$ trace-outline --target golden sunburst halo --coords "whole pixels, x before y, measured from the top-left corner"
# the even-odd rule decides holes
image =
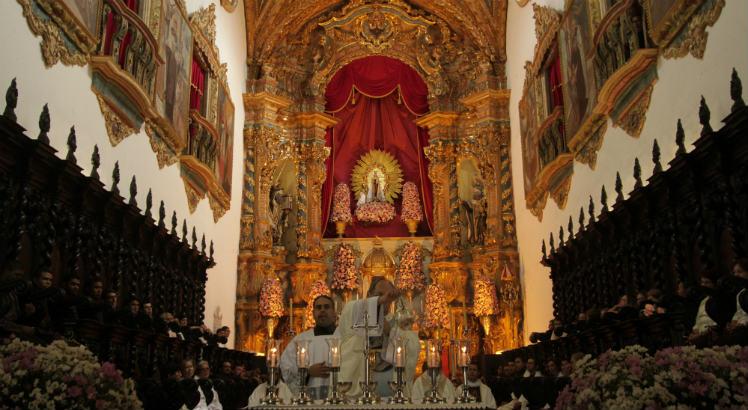
[[[370,151],[363,155],[357,162],[352,172],[351,179],[352,188],[355,194],[355,198],[359,198],[362,194],[367,195],[369,183],[369,178],[376,175],[384,179],[384,194],[385,200],[389,203],[393,203],[395,198],[400,194],[402,188],[403,176],[402,171],[398,162],[393,155],[385,151],[376,149]]]

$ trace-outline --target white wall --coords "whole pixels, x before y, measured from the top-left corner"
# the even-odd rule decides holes
[[[576,232],[580,207],[587,209],[589,195],[593,196],[598,214],[600,210],[599,199],[602,185],[606,186],[610,205],[615,197],[614,184],[616,171],[620,170],[626,195],[633,189],[633,166],[635,156],[641,160],[643,180],[652,173],[651,150],[653,141],[656,137],[662,151],[662,162],[665,169],[675,153],[675,125],[678,118],[682,118],[685,131],[687,148],[699,135],[698,109],[700,96],[704,95],[712,113],[712,128],[719,129],[721,120],[729,113],[731,102],[729,91],[729,81],[732,68],[736,68],[744,82],[748,81],[748,52],[745,47],[748,36],[748,2],[741,0],[728,0],[717,23],[708,29],[708,42],[703,61],[689,56],[679,59],[658,61],[658,80],[655,85],[646,121],[640,137],[636,140],[609,122],[595,170],[591,170],[587,165],[575,163],[571,188],[565,209],[560,210],[552,199],[548,200],[541,223],[526,208],[521,158],[522,157],[518,107],[524,81],[524,63],[533,58],[535,39],[532,3],[520,8],[515,1],[510,0],[507,21],[508,86],[512,91],[510,103],[510,118],[512,126],[512,144],[513,174],[521,271],[525,301],[525,333],[547,329],[548,321],[553,317],[551,283],[548,268],[541,265],[541,240],[547,240],[551,231],[558,240],[559,226],[566,228],[570,214],[573,219]],[[540,0],[535,2],[562,10],[564,0]]]
[[[40,51],[41,38],[33,35],[29,29],[19,4],[15,1],[5,0],[0,3],[0,54],[4,57],[0,69],[0,89],[4,91],[13,77],[17,78],[19,91],[18,122],[28,130],[28,135],[35,138],[38,133],[38,117],[44,103],[48,103],[51,117],[50,141],[63,157],[67,151],[66,142],[70,126],[75,124],[78,140],[77,161],[87,175],[90,171],[90,158],[94,144],[98,145],[101,156],[100,176],[104,185],[111,186],[111,174],[115,161],[119,161],[121,177],[120,190],[127,196],[131,176],[136,175],[138,187],[138,202],[143,209],[149,187],[153,193],[154,212],[157,212],[159,201],[163,200],[167,207],[167,225],[175,209],[180,222],[186,217],[190,231],[195,225],[199,237],[204,233],[207,241],[214,240],[216,267],[208,272],[206,307],[206,325],[214,327],[213,313],[219,306],[222,313],[222,324],[234,327],[234,313],[241,191],[244,114],[242,100],[246,74],[246,41],[242,1],[233,13],[227,13],[216,0],[217,43],[221,61],[228,64],[228,82],[235,107],[233,175],[232,186],[231,209],[215,224],[207,198],[201,201],[193,214],[189,213],[186,195],[177,164],[160,169],[144,130],[127,138],[114,148],[110,145],[97,99],[91,89],[91,78],[89,67],[70,67],[58,64],[49,69],[45,68]],[[210,0],[188,0],[188,12],[209,4]]]

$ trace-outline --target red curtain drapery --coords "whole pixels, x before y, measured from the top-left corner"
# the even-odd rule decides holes
[[[335,127],[328,129],[326,145],[331,148],[330,157],[326,160],[327,178],[322,188],[323,226],[326,236],[334,236],[334,228],[328,225],[334,186],[342,182],[350,184],[350,174],[355,164],[362,155],[373,149],[382,149],[395,156],[403,170],[404,181],[413,181],[419,186],[425,219],[419,226],[417,235],[431,235],[433,203],[432,198],[432,186],[428,176],[428,162],[423,151],[429,139],[427,130],[416,126],[414,119],[428,112],[427,87],[418,74],[406,64],[391,58],[380,56],[371,56],[350,63],[335,74],[326,89],[326,110],[340,120]],[[394,202],[398,216],[387,224],[366,226],[356,223],[347,227],[346,237],[391,237],[408,235],[407,229],[399,216],[401,209],[401,196]],[[355,209],[355,198],[351,196],[352,213]]]
[[[197,57],[193,56],[192,62],[191,75],[190,109],[201,111],[202,103],[202,99],[204,94],[205,82],[205,71],[202,66],[201,66]]]

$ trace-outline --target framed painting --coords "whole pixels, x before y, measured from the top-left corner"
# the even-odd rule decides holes
[[[190,80],[193,42],[191,29],[181,0],[164,0],[162,11],[162,22],[159,42],[165,62],[163,69],[163,88],[160,92],[161,100],[159,106],[161,115],[172,125],[174,131],[180,140],[187,139],[189,120]]]
[[[597,92],[592,67],[592,62],[587,57],[591,41],[589,10],[585,0],[576,0],[571,2],[562,22],[559,34],[559,38],[564,97],[564,121],[566,134],[569,140],[574,136],[594,107]]]
[[[645,0],[643,5],[645,10],[650,36],[658,46],[663,47],[667,46],[686,24],[693,13],[697,11],[704,2],[704,0]]]
[[[217,126],[219,138],[218,145],[218,151],[216,161],[216,176],[218,184],[226,193],[230,198],[231,192],[233,157],[234,112],[234,106],[227,92],[223,86],[218,84],[217,119]]]
[[[99,34],[99,28],[100,20],[99,16],[102,5],[102,0],[58,0],[66,6],[71,15],[77,19],[81,26],[86,29],[92,38],[98,38]]]

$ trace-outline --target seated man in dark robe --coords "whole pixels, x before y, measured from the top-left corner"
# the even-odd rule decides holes
[[[84,307],[83,305],[80,312],[80,318],[85,319],[94,320],[100,322],[104,321],[103,313],[107,306],[107,302],[103,297],[103,292],[104,286],[102,281],[98,279],[94,279],[91,283],[89,292],[86,297]]]
[[[34,279],[31,285],[22,297],[20,302],[22,309],[22,315],[18,322],[23,325],[46,329],[51,328],[51,321],[50,310],[54,305],[60,296],[59,289],[52,286],[53,280],[53,274],[48,271],[41,271]]]
[[[58,299],[51,313],[52,320],[55,327],[59,330],[72,331],[71,328],[76,324],[80,317],[80,311],[84,308],[86,301],[80,292],[81,284],[80,278],[76,276],[72,276],[67,279]]]
[[[128,309],[122,312],[119,318],[119,323],[124,326],[128,328],[135,329],[141,329],[140,304],[140,300],[136,297],[132,297],[128,305]]]

